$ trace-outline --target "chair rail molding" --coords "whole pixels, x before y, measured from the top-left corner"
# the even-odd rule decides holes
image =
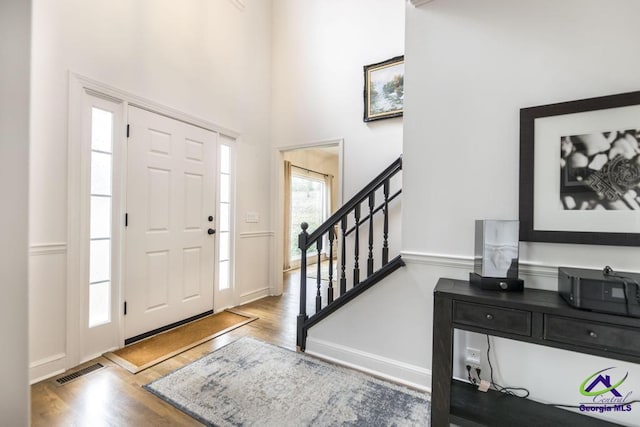
[[[472,269],[474,268],[473,257],[456,255],[437,254],[409,251],[402,251],[401,254],[403,260],[408,264],[420,264],[443,267],[466,269],[464,270]]]
[[[29,254],[32,256],[41,255],[45,255],[66,254],[67,250],[67,246],[66,242],[57,242],[53,243],[45,243],[31,244],[29,247]]]
[[[267,237],[272,237],[275,235],[275,231],[263,230],[262,231],[244,232],[239,233],[239,237],[242,239],[254,238]]]
[[[418,264],[442,267],[462,269],[473,272],[474,266],[473,256],[468,256],[454,255],[427,253],[408,251],[403,251],[401,254],[403,260],[408,264]],[[520,274],[530,276],[536,276],[552,278],[557,278],[558,266],[527,261],[520,260],[519,265],[519,270]],[[591,268],[587,266],[583,268]]]

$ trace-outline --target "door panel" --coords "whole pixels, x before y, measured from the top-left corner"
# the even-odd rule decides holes
[[[129,338],[213,309],[215,235],[208,235],[208,217],[215,212],[215,180],[217,144],[217,134],[191,125],[137,108],[129,107],[130,136],[128,141],[127,200],[128,226],[126,230],[126,286],[127,315],[125,319],[125,337]]]

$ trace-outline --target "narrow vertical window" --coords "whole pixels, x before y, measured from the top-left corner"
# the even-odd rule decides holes
[[[89,328],[111,322],[111,288],[112,206],[112,188],[113,142],[114,116],[112,112],[93,107],[91,111],[91,160],[90,209],[89,276]]]
[[[219,247],[218,286],[219,290],[225,290],[231,288],[231,227],[232,205],[232,190],[231,147],[222,143],[220,146],[220,170],[219,183],[220,187],[219,212],[219,226],[218,233]]]

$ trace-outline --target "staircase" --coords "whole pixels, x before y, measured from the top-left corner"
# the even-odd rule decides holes
[[[375,178],[350,200],[315,230],[310,235],[307,231],[308,223],[301,223],[302,231],[299,235],[299,248],[301,252],[300,283],[300,310],[297,320],[297,346],[300,351],[305,351],[307,331],[314,325],[399,268],[405,265],[400,256],[389,259],[389,204],[402,193],[401,188],[392,193],[392,178],[402,170],[401,156]],[[307,288],[309,284],[307,276],[308,252],[315,246],[317,253],[316,267],[317,271],[315,287],[315,314],[308,316],[307,311]],[[367,239],[366,252],[366,269],[363,280],[361,280],[360,261],[361,241],[360,236],[364,227]],[[382,243],[380,258],[377,262],[374,253],[374,232],[382,227]],[[329,267],[325,278],[322,277],[321,263],[324,257],[328,257]],[[338,247],[339,257],[338,271],[334,271],[334,247]],[[382,226],[375,226],[374,221],[378,213],[382,214]],[[326,299],[323,299],[321,290],[323,280],[327,282]],[[376,194],[380,192],[383,200],[376,207]],[[353,254],[347,255],[347,246],[353,246]],[[339,283],[339,289],[334,289],[334,282]],[[324,243],[327,243],[327,251],[322,251]],[[366,201],[364,217],[362,206]],[[347,270],[352,270],[351,274],[347,278]]]

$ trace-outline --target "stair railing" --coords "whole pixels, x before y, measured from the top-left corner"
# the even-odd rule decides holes
[[[391,180],[402,168],[402,158],[400,157],[375,178],[310,234],[307,232],[308,224],[303,222],[301,226],[302,231],[299,235],[298,244],[301,254],[300,277],[300,310],[297,320],[297,347],[304,351],[307,329],[319,320],[323,311],[330,312],[334,311],[341,305],[340,300],[346,301],[345,295],[359,293],[358,287],[364,288],[366,282],[376,274],[382,278],[403,263],[399,257],[390,262],[389,257],[389,203],[401,194],[401,189],[391,194]],[[307,313],[307,252],[315,244],[317,254],[317,263],[315,313],[310,319]],[[381,251],[381,268],[375,273],[374,268],[374,215],[379,212],[383,212],[383,241]],[[361,282],[360,277],[360,227],[368,222],[368,250],[366,262],[366,278]],[[328,283],[326,304],[323,309],[321,268],[323,242],[326,238],[328,242],[329,265],[327,277]],[[333,249],[339,233],[341,238],[339,277],[339,294],[335,296],[334,289]],[[354,243],[352,287],[347,291],[347,237],[353,234]],[[382,187],[384,201],[376,207],[375,193]],[[368,213],[363,217],[361,204],[367,200]],[[349,228],[349,216],[353,216],[354,225]],[[368,283],[367,287],[374,283]]]

